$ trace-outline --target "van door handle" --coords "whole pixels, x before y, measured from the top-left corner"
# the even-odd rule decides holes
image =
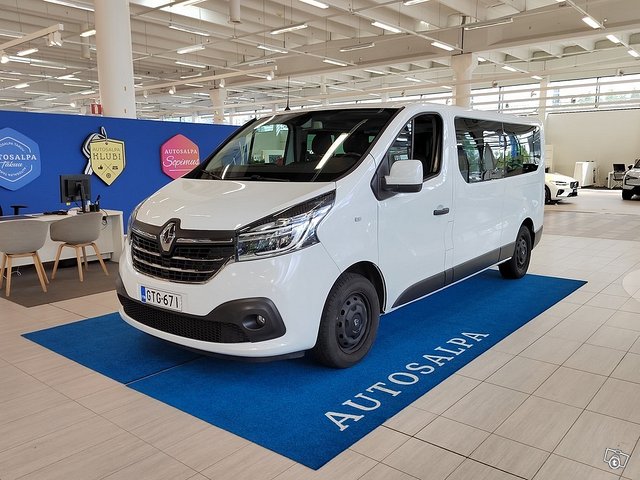
[[[450,210],[449,209],[448,207],[444,207],[444,208],[437,209],[433,211],[433,213],[435,216],[444,215],[448,214]]]

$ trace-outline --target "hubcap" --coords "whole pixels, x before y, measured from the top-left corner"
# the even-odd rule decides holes
[[[519,237],[516,247],[516,260],[518,268],[523,268],[526,263],[528,255],[528,248],[527,243],[524,237]]]
[[[344,302],[337,317],[336,326],[336,337],[338,344],[343,352],[350,353],[358,349],[366,337],[369,325],[369,309],[366,299],[360,294],[351,294]]]

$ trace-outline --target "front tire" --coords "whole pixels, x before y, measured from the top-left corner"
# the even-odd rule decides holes
[[[499,265],[499,270],[503,278],[512,279],[518,279],[523,277],[527,272],[531,257],[532,244],[531,233],[529,229],[523,224],[520,228],[516,239],[514,251],[512,258],[504,262]]]
[[[551,198],[551,194],[550,190],[546,185],[545,187],[545,204],[550,204],[552,203]]]
[[[350,273],[345,273],[339,277],[329,293],[323,311],[316,344],[312,350],[313,355],[318,362],[333,368],[348,368],[359,362],[369,351],[375,339],[379,323],[380,307],[377,293],[371,282],[361,275]]]
[[[633,191],[631,190],[622,189],[622,199],[625,200],[629,200],[631,199],[633,195]]]

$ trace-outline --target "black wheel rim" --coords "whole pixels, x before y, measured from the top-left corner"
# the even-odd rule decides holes
[[[358,293],[353,293],[346,298],[338,314],[336,321],[336,336],[337,342],[341,350],[345,353],[352,353],[358,349],[366,339],[370,324],[370,309],[366,297]]]
[[[516,243],[516,265],[519,270],[521,270],[526,267],[528,256],[528,244],[524,236],[521,236]]]

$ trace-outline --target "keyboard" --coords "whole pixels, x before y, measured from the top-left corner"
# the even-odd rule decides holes
[[[43,215],[66,215],[69,213],[65,210],[55,210],[53,211],[47,211],[43,212]]]

